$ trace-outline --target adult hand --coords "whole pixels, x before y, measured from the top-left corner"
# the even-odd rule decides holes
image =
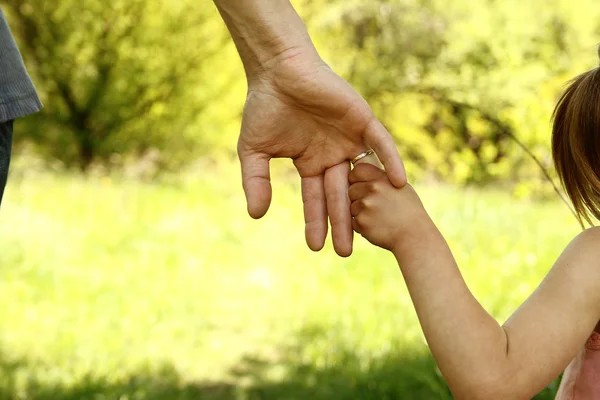
[[[262,218],[269,208],[272,192],[270,181],[269,162],[271,158],[292,158],[302,180],[302,193],[306,226],[306,240],[312,250],[319,251],[324,245],[328,230],[327,217],[331,222],[334,247],[339,256],[348,256],[352,253],[353,235],[350,202],[347,194],[350,165],[349,161],[369,148],[373,148],[385,167],[390,181],[399,188],[406,184],[405,170],[392,138],[365,101],[350,85],[331,70],[315,51],[292,48],[285,51],[248,76],[248,92],[238,146],[238,152],[242,167],[244,188],[247,198],[249,214],[254,218]]]

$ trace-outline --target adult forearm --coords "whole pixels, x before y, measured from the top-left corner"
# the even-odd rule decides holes
[[[271,63],[281,58],[290,58],[301,54],[310,57],[317,57],[316,51],[303,22],[291,4],[289,0],[214,0],[230,32],[242,59],[245,68],[248,75],[258,74]]]
[[[462,277],[446,241],[429,218],[416,231],[410,242],[401,243],[393,250],[399,263],[417,312],[421,324],[431,350],[439,367],[457,398],[476,399],[480,398],[495,399],[498,394],[500,379],[504,373],[506,362],[506,336],[502,328],[483,308],[472,295]]]

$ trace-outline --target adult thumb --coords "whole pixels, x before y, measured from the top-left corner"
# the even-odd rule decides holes
[[[270,156],[264,153],[249,152],[239,151],[239,155],[242,171],[242,181],[247,203],[248,212],[252,218],[258,219],[263,217],[267,212],[270,206],[272,195],[272,191],[269,166]]]

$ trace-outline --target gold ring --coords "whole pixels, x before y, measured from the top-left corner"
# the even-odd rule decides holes
[[[353,165],[356,165],[357,162],[375,153],[376,152],[372,149],[370,149],[365,152],[362,153],[357,156],[351,161]]]

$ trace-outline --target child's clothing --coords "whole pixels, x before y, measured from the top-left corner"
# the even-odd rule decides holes
[[[591,400],[596,399],[600,400],[600,333],[594,332],[577,356],[566,369],[563,378],[556,400]]]

